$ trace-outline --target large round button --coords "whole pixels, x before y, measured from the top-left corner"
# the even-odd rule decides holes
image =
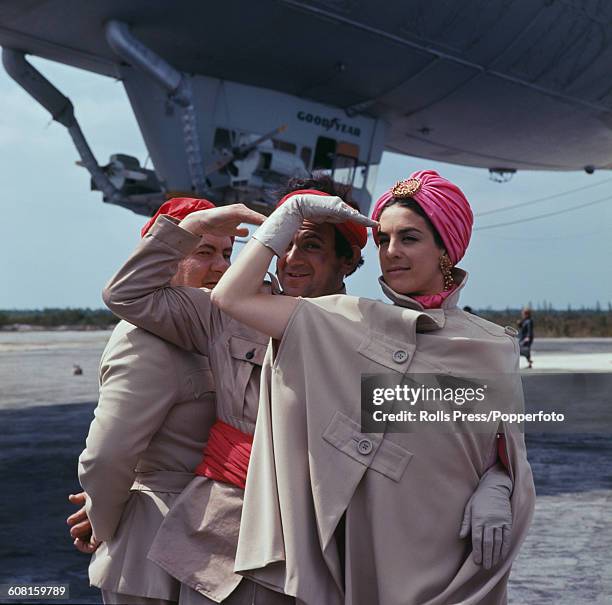
[[[253,359],[255,354],[255,350],[254,349],[252,350],[247,352],[245,356],[247,360],[249,360]]]
[[[373,443],[368,439],[364,438],[360,439],[357,445],[357,450],[360,454],[365,455],[370,454],[373,448]]]
[[[394,352],[392,358],[393,356],[393,360],[397,363],[402,363],[406,361],[408,357],[408,353],[404,350],[403,349],[399,349]]]

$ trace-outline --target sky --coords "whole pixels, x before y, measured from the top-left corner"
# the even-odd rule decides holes
[[[407,177],[412,171],[431,168],[458,184],[467,196],[477,217],[469,251],[459,265],[471,274],[460,303],[478,309],[517,308],[528,304],[537,309],[551,305],[557,309],[593,307],[598,303],[606,310],[612,301],[612,174],[601,171],[589,176],[582,172],[518,172],[509,183],[492,182],[486,169],[468,168],[385,152],[379,168],[375,198],[398,180]],[[89,174],[74,163],[79,157],[66,130],[60,125],[0,68],[0,171],[3,213],[0,222],[0,309],[29,309],[51,307],[103,307],[100,290],[137,244],[140,228],[147,219],[122,208],[102,203],[101,193],[89,191]],[[147,151],[121,82],[32,57],[31,62],[73,102],[77,118],[99,163],[106,164],[111,154],[120,152],[138,157],[142,166],[147,158]],[[349,294],[383,299],[377,280],[379,272],[376,250],[371,239],[365,251],[366,264],[347,280]],[[480,213],[527,202],[534,202],[515,209],[479,217]],[[603,198],[607,201],[574,210],[570,208]],[[532,217],[567,209],[565,213],[540,219]],[[498,228],[486,228],[498,223],[521,221]],[[536,202],[544,196],[552,199]]]

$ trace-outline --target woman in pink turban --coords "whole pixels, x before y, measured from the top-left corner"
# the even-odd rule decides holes
[[[453,275],[452,269],[464,255],[470,240],[473,222],[473,215],[467,199],[458,187],[432,170],[414,172],[408,179],[400,181],[381,196],[374,206],[372,218],[380,223],[379,229],[374,232],[374,239],[378,247],[382,273],[381,283],[398,292],[408,293],[424,308],[440,308],[444,302],[465,280],[463,272]]]
[[[380,390],[378,403],[368,408],[372,375],[387,385],[418,385],[426,374],[443,384],[475,385],[483,375],[489,376],[488,395],[480,410],[475,403],[469,411],[517,412],[522,405],[516,340],[511,332],[459,309],[457,301],[468,274],[456,267],[468,247],[473,221],[470,206],[459,188],[433,171],[421,171],[396,184],[379,199],[369,220],[334,196],[293,195],[265,221],[214,290],[212,299],[223,311],[273,338],[264,364],[257,426],[249,468],[235,569],[309,605],[388,605],[505,604],[509,570],[529,527],[536,497],[522,434],[486,414],[484,423],[453,425],[437,412],[465,410],[456,390],[446,409],[439,399],[431,426],[426,403],[405,407],[392,388]],[[381,287],[394,304],[339,294],[313,299],[261,294],[260,285],[273,255],[281,255],[303,220],[338,223],[349,221],[373,227],[382,270]],[[505,432],[501,463],[498,454],[498,432]],[[381,395],[391,390],[391,404]]]

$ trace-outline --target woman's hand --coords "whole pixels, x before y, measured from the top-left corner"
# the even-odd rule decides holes
[[[378,223],[361,214],[356,210],[344,202],[338,196],[323,196],[308,194],[298,194],[288,199],[279,210],[285,208],[291,212],[298,212],[303,220],[309,220],[318,223],[325,222],[338,223],[348,221],[353,221],[363,225],[373,227],[377,225]]]
[[[460,532],[460,538],[467,538],[471,530],[473,558],[475,563],[489,569],[496,565],[506,557],[511,546],[512,516],[510,497],[512,486],[512,482],[507,472],[500,464],[496,464],[483,475],[476,490],[467,503]]]
[[[336,223],[351,221],[368,226],[377,226],[376,222],[363,215],[342,201],[340,197],[308,194],[296,194],[288,199],[284,204],[277,208],[252,237],[271,249],[280,257],[284,254],[295,233],[300,227],[305,219],[317,223],[329,222]]]
[[[190,214],[184,219],[180,221],[179,226],[184,229],[196,235],[212,234],[218,236],[243,237],[248,235],[248,229],[238,227],[242,223],[246,223],[256,225],[261,225],[267,218],[263,215],[250,209],[243,204],[231,204],[231,205],[197,211]]]

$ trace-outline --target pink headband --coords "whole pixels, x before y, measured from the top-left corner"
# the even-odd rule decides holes
[[[460,189],[455,185],[432,170],[416,171],[407,179],[399,182],[380,197],[374,207],[371,218],[378,221],[383,210],[390,201],[400,199],[413,199],[424,211],[439,234],[454,265],[458,263],[464,255],[470,240],[473,223],[473,215],[468,201]]]

